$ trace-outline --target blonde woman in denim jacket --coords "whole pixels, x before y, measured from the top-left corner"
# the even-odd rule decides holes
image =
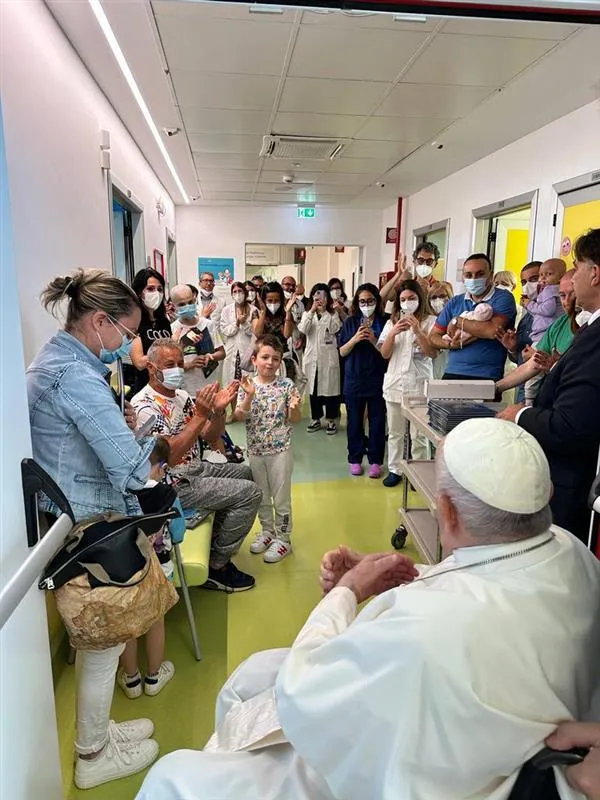
[[[110,364],[128,353],[141,319],[139,299],[127,285],[103,270],[79,270],[71,276],[55,278],[42,293],[42,304],[54,314],[64,304],[66,308],[66,325],[43,346],[27,371],[28,398],[34,458],[56,482],[67,496],[77,521],[108,510],[128,514],[142,513],[134,493],[144,487],[150,472],[149,454],[153,448],[153,440],[137,441],[130,427],[135,427],[135,416],[126,408],[126,420],[109,387]],[[110,721],[110,710],[121,645],[101,651],[77,651],[77,714],[75,783],[80,788],[89,788],[145,769],[158,756],[158,744],[152,739],[153,725],[150,720],[135,720],[119,724]],[[48,500],[42,509],[55,512]]]

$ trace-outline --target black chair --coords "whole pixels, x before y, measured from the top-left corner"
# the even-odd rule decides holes
[[[568,751],[558,751],[548,748],[544,748],[527,762],[523,766],[511,793],[509,800],[560,800],[554,779],[553,766],[570,766],[580,763],[589,751],[585,749],[575,749]]]

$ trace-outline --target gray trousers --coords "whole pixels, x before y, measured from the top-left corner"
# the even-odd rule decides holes
[[[278,454],[262,456],[249,454],[249,460],[253,475],[256,483],[262,491],[262,501],[258,510],[258,515],[263,532],[286,542],[290,542],[290,536],[293,530],[291,500],[291,480],[293,465],[293,452],[291,446],[286,450]]]
[[[213,464],[197,460],[190,464],[175,468],[171,473],[179,480],[176,489],[184,509],[195,509],[207,515],[215,511],[211,549],[211,566],[217,568],[224,566],[238,551],[242,543],[252,526],[262,499],[262,492],[252,479],[252,472],[248,466],[237,464]]]

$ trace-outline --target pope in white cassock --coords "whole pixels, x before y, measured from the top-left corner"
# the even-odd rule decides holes
[[[520,766],[541,748],[560,720],[581,718],[588,710],[598,674],[600,647],[600,565],[576,538],[552,525],[548,503],[552,489],[547,462],[538,442],[520,427],[495,419],[465,421],[447,436],[437,455],[438,515],[445,560],[433,566],[417,566],[399,554],[380,554],[364,557],[341,548],[325,556],[321,580],[328,593],[312,613],[290,649],[258,653],[240,666],[227,682],[217,700],[216,731],[203,751],[180,750],[164,757],[149,772],[137,800],[489,800],[508,799]],[[583,797],[570,790],[560,770],[555,773],[561,799]],[[374,599],[359,612],[358,604],[374,594]]]

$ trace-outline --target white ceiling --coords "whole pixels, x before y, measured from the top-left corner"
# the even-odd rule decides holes
[[[384,206],[395,196],[411,193],[474,161],[598,96],[600,28],[548,23],[432,18],[423,23],[396,22],[392,16],[286,9],[282,15],[250,13],[248,6],[171,0],[140,1],[133,3],[107,3],[103,5],[159,127],[184,125],[184,133],[165,141],[189,194],[200,197],[197,203],[287,203],[302,199],[337,205]],[[97,40],[82,7],[88,3],[47,0],[52,11],[168,188],[174,189],[156,147],[140,129],[141,118]],[[334,137],[350,140],[335,161],[301,161],[297,167],[286,161],[258,157],[265,134],[292,134]],[[314,181],[314,191],[275,192],[283,174],[291,172],[301,181]],[[430,147],[433,139],[445,144],[441,152]]]

